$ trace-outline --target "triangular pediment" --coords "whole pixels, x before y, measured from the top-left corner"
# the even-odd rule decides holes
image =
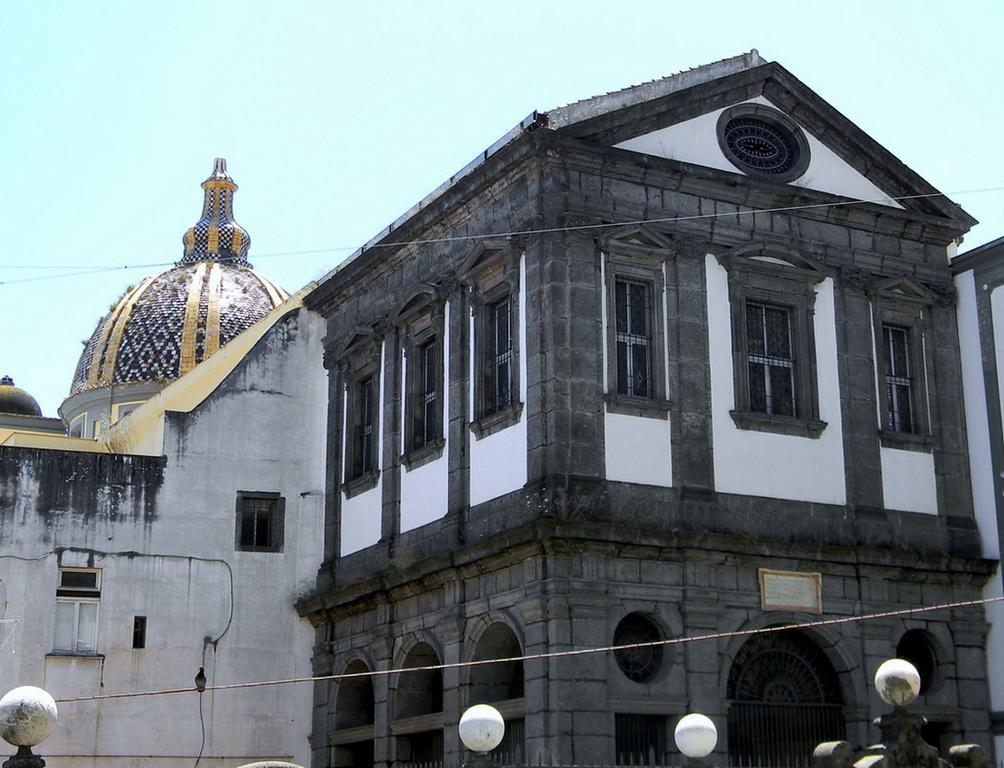
[[[365,326],[355,326],[345,337],[345,339],[339,348],[339,357],[344,357],[358,352],[377,339],[376,331],[373,328]]]
[[[641,225],[633,225],[614,231],[602,240],[605,246],[615,245],[652,250],[667,250],[672,249],[673,245],[672,241],[664,235],[647,226]]]
[[[923,304],[933,304],[938,298],[932,291],[925,286],[906,276],[900,276],[875,282],[874,289],[877,294],[888,298]]]
[[[708,168],[727,174],[829,194],[873,204],[950,219],[964,232],[977,222],[777,63],[767,62],[754,51],[748,54],[554,110],[549,114],[551,127],[570,137],[644,155]],[[772,160],[787,154],[799,155],[789,168]],[[761,171],[759,153],[767,153],[767,171]],[[772,147],[771,127],[776,127],[781,138]],[[732,115],[752,122],[733,122]],[[743,133],[747,128],[760,134]]]

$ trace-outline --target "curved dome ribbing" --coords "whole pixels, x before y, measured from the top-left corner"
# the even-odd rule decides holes
[[[85,347],[74,376],[70,395],[90,389],[139,382],[173,380],[186,373],[254,323],[261,319],[286,298],[286,293],[252,269],[224,262],[202,262],[195,264],[183,264],[146,279],[126,293],[98,325]]]
[[[170,381],[183,375],[287,299],[287,294],[253,269],[246,258],[250,241],[246,231],[233,220],[232,199],[237,186],[226,172],[225,160],[217,158],[212,175],[202,184],[205,196],[201,220],[185,234],[185,253],[174,267],[150,277],[128,290],[100,322],[85,346],[74,375],[70,395],[114,385]]]

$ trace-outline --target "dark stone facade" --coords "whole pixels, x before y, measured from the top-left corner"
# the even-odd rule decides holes
[[[317,593],[298,606],[319,627],[314,672],[334,675],[361,660],[369,670],[400,667],[416,644],[427,643],[444,664],[473,659],[482,633],[493,620],[509,626],[527,655],[611,644],[617,623],[630,612],[646,614],[667,638],[725,632],[806,620],[811,614],[761,610],[758,568],[821,572],[823,616],[831,618],[977,598],[992,565],[981,559],[969,485],[955,313],[950,301],[934,304],[930,348],[938,379],[931,391],[939,515],[887,510],[883,500],[870,297],[878,280],[902,276],[950,297],[946,248],[972,221],[923,203],[903,210],[871,204],[824,206],[844,198],[607,147],[626,133],[619,113],[566,128],[525,130],[384,237],[380,248],[364,250],[320,285],[305,303],[327,317],[329,357],[362,324],[384,340],[385,407],[382,536],[374,547],[339,558],[343,374],[330,368],[327,540]],[[716,492],[714,476],[705,257],[756,242],[794,248],[820,263],[834,279],[837,344],[847,503],[839,506]],[[698,710],[717,720],[722,736],[712,764],[726,764],[729,672],[744,639],[732,638],[667,647],[660,671],[646,684],[623,676],[610,653],[525,662],[523,697],[505,703],[504,715],[525,720],[525,757],[566,763],[614,763],[617,713],[673,717]],[[601,242],[639,221],[671,245],[666,281],[668,371],[674,487],[665,489],[605,479]],[[467,239],[544,229],[511,238],[525,257],[525,350],[528,483],[524,489],[470,507],[469,305],[456,274],[477,243]],[[838,681],[849,741],[861,745],[875,739],[868,726],[880,707],[869,677],[908,629],[925,629],[937,653],[938,677],[918,706],[952,740],[990,744],[982,611],[979,607],[842,625],[806,633],[828,658]],[[398,526],[401,428],[400,336],[391,319],[400,298],[419,282],[436,284],[449,305],[448,433],[449,511],[444,518],[404,534]],[[380,765],[417,759],[404,743],[409,732],[442,729],[444,761],[459,764],[462,758],[455,725],[470,699],[471,669],[445,669],[442,675],[442,715],[408,723],[393,720],[398,675],[373,678],[372,722],[356,732]],[[805,106],[782,72],[765,82],[746,75],[715,84],[702,111],[774,89],[772,97],[818,135],[830,113]],[[335,735],[339,683],[315,687],[314,765],[325,766],[367,762]],[[671,113],[645,104],[636,132],[656,129],[697,109],[685,101]],[[896,189],[914,181],[883,165],[872,173]]]

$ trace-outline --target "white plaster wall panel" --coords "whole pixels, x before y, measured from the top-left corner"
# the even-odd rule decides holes
[[[938,514],[934,459],[932,453],[881,447],[880,452],[884,506],[889,509],[930,514]]]
[[[1004,603],[996,602],[985,604],[986,617],[989,627],[986,650],[991,711],[1001,711],[1004,707]],[[998,565],[994,575],[989,579],[983,591],[983,598],[998,598],[1004,595],[1000,565]],[[1004,744],[999,739],[997,743],[998,756],[1003,754]]]
[[[607,412],[604,417],[606,474],[608,480],[666,487],[672,487],[671,435],[669,419],[644,418]]]
[[[971,271],[955,276],[958,300],[957,309],[962,377],[973,499],[984,557],[997,559],[999,555],[995,496],[985,384],[983,370],[974,276]],[[1003,319],[994,315],[994,327]]]
[[[716,125],[723,108],[620,143],[615,147],[737,173],[742,172],[727,159],[718,145]],[[810,149],[810,163],[805,173],[790,184],[852,198],[866,200],[902,209],[900,204],[887,198],[886,194],[811,134],[803,128]],[[767,99],[761,96],[742,103],[762,104],[778,109]]]
[[[998,287],[992,291],[990,296],[995,350],[995,366],[998,382],[1004,382],[1004,288]],[[1002,419],[1004,419],[1004,385],[998,385]]]
[[[374,432],[378,436],[377,461],[379,472],[376,484],[371,488],[350,498],[342,491],[341,517],[340,555],[344,556],[363,549],[380,541],[382,522],[382,485],[384,462],[383,420],[384,416],[384,392],[386,385],[386,377],[384,369],[385,342],[381,342],[380,363],[381,370],[379,404]],[[346,456],[349,430],[344,429],[342,455]],[[348,393],[343,399],[343,424],[347,423],[346,418]]]
[[[72,510],[60,511],[49,521],[34,515],[32,500],[39,496],[38,478],[25,477],[18,503],[22,523],[16,531],[0,527],[0,547],[7,554],[41,559],[29,562],[0,557],[0,578],[8,585],[8,615],[20,618],[14,655],[0,658],[0,688],[26,683],[46,686],[58,696],[190,686],[199,665],[204,665],[210,682],[225,683],[309,674],[314,631],[295,614],[293,599],[312,585],[323,556],[323,498],[326,437],[327,377],[319,362],[324,322],[304,310],[293,324],[279,323],[206,401],[190,413],[169,417],[164,440],[165,467],[154,520],[128,514],[87,519]],[[50,767],[85,766],[134,768],[194,763],[201,736],[196,697],[159,697],[60,705],[60,724],[43,749]],[[248,760],[281,755],[306,765],[313,698],[309,686],[285,687],[204,695],[207,737],[203,766],[236,766]],[[61,564],[103,569],[98,624],[98,658],[57,658],[44,655],[53,648],[57,557],[52,551],[60,546],[88,547],[92,552],[63,552]],[[275,491],[286,501],[283,552],[235,552],[235,503],[237,490]],[[134,615],[147,616],[147,648],[132,650],[132,624]],[[233,572],[233,622],[215,647],[204,645],[204,637],[220,637],[230,616],[230,565]],[[68,757],[77,754],[118,757]]]
[[[401,532],[409,531],[445,516],[448,509],[448,444],[444,443],[442,455],[436,460],[410,470],[402,465],[401,474],[400,527]],[[443,354],[443,393],[448,392],[449,350],[449,323],[444,323]],[[449,409],[444,401],[442,412],[441,435],[448,436]],[[449,304],[447,301],[444,311],[445,317],[449,317]],[[402,392],[407,391],[402,379]]]
[[[519,267],[520,274],[519,307],[519,398],[524,405],[518,423],[477,440],[472,433],[470,443],[470,505],[476,505],[524,487],[527,481],[527,442],[526,409],[527,385],[526,336],[526,290],[525,255],[521,255]],[[474,404],[473,383],[474,379],[473,354],[469,354],[469,402]],[[474,338],[473,318],[470,318],[470,338]]]
[[[706,259],[714,466],[716,489],[721,492],[844,505],[846,496],[836,345],[833,281],[828,277],[817,286],[814,319],[814,333],[820,418],[829,424],[816,439],[739,429],[728,414],[734,407],[732,335],[727,273],[710,253]]]

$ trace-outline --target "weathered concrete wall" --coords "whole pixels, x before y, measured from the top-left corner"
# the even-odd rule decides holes
[[[8,646],[16,652],[0,664],[0,686],[42,685],[58,698],[192,686],[196,670],[203,665],[211,685],[309,674],[313,630],[291,608],[296,596],[310,589],[322,557],[326,383],[321,361],[322,320],[304,309],[279,321],[205,402],[190,413],[168,414],[163,458],[0,449],[0,578],[7,591],[4,617],[18,620]],[[136,767],[193,763],[200,747],[199,701],[195,693],[176,696],[61,704],[58,728],[40,750],[50,766]],[[205,694],[202,703],[207,735],[202,765],[234,766],[257,759],[283,758],[303,764],[309,756],[311,693],[308,685]],[[96,656],[52,654],[58,566],[102,569]],[[235,551],[237,491],[278,492],[286,501],[282,552]],[[132,649],[133,617],[147,616],[145,649]]]

